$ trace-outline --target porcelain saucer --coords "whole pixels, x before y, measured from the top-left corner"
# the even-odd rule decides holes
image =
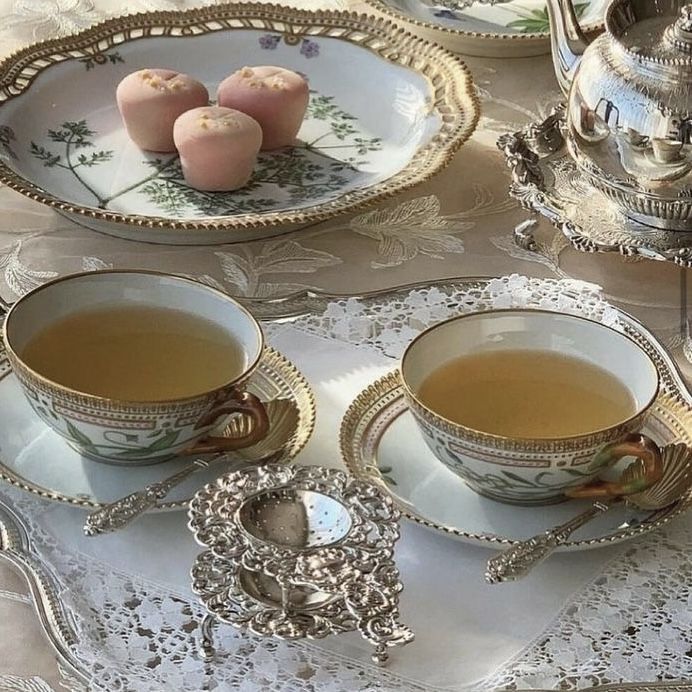
[[[95,508],[168,477],[191,463],[192,458],[182,458],[146,466],[115,466],[93,461],[82,456],[63,439],[45,425],[32,411],[22,392],[18,381],[3,354],[0,358],[0,479],[48,499],[88,508]],[[298,410],[297,423],[288,431],[286,444],[273,462],[289,463],[305,445],[313,431],[315,418],[314,400],[311,388],[296,367],[277,351],[267,348],[258,369],[252,377],[248,389],[269,404],[267,410],[272,423],[272,400],[290,398]],[[221,460],[193,474],[171,492],[166,502],[159,505],[159,509],[183,509],[198,489],[244,459],[251,461],[262,455],[265,440],[252,447],[227,456],[228,462]]]
[[[407,25],[415,34],[436,42],[455,53],[485,57],[527,57],[550,53],[549,19],[545,0],[506,0],[498,2],[471,2],[466,6],[453,0],[366,0],[373,7]],[[574,2],[581,26],[587,34],[601,29],[607,4],[606,0],[586,0]]]
[[[468,487],[463,480],[436,459],[425,443],[406,405],[398,372],[394,372],[378,380],[359,395],[344,416],[341,429],[341,451],[348,469],[357,477],[379,481],[406,517],[427,527],[467,542],[499,548],[521,539],[528,538],[577,514],[589,506],[590,502],[572,500],[553,505],[527,507],[505,504],[480,496]],[[622,503],[582,527],[562,549],[577,550],[621,542],[649,532],[663,525],[687,509],[692,502],[689,495],[665,509],[646,512]],[[662,393],[654,404],[644,432],[660,444],[683,442],[692,446],[692,406],[670,394]]]

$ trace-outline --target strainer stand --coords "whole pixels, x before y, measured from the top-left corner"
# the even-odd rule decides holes
[[[341,471],[319,467],[291,467],[271,465],[226,475],[198,492],[190,506],[190,525],[198,542],[208,548],[198,556],[192,570],[192,587],[208,610],[201,629],[201,650],[206,659],[214,657],[213,626],[219,620],[258,634],[286,639],[317,638],[355,629],[376,648],[372,660],[382,664],[388,659],[387,648],[412,641],[413,633],[399,622],[398,600],[402,585],[393,557],[393,548],[398,536],[398,511],[374,484],[351,478]]]

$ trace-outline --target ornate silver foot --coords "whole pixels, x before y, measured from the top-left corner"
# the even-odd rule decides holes
[[[215,655],[215,649],[213,639],[213,628],[216,623],[214,615],[207,613],[203,619],[200,626],[200,654],[202,659],[207,663],[212,661]]]
[[[386,644],[380,644],[375,647],[375,650],[370,659],[376,664],[382,666],[386,665],[389,657]]]
[[[536,219],[531,218],[519,223],[515,228],[513,234],[515,243],[522,249],[534,252],[538,252],[539,250],[534,234],[535,229],[538,224]]]

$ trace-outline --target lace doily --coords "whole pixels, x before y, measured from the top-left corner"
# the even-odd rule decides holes
[[[94,560],[55,538],[41,517],[52,505],[8,487],[0,492],[0,497],[16,507],[28,523],[33,550],[50,565],[60,588],[60,598],[70,611],[79,636],[75,654],[91,678],[90,689],[114,691],[203,690],[342,692],[349,690],[442,690],[369,665],[365,656],[351,658],[325,651],[307,642],[291,643],[259,638],[221,626],[216,633],[221,663],[208,670],[197,655],[196,634],[203,610],[193,597]],[[570,600],[546,630],[482,681],[464,687],[473,691],[541,687],[566,689],[608,682],[684,677],[692,673],[692,571],[688,557],[692,550],[690,522],[684,519],[647,540],[625,545],[594,581]],[[432,287],[389,298],[335,301],[321,314],[300,318],[290,325],[316,336],[397,358],[413,335],[428,325],[462,311],[525,306],[582,314],[617,327],[617,312],[604,301],[597,287],[583,282],[531,279],[514,275],[485,283],[481,282],[451,295]],[[266,325],[269,341],[282,325]]]
[[[617,325],[617,311],[604,300],[598,286],[577,280],[537,279],[513,274],[508,276],[490,280],[451,295],[435,287],[414,290],[402,296],[389,299],[366,299],[350,298],[331,302],[323,314],[306,316],[292,323],[297,328],[316,335],[361,347],[374,349],[389,357],[399,358],[410,341],[421,331],[431,325],[459,314],[483,310],[528,307],[581,315],[608,325]]]

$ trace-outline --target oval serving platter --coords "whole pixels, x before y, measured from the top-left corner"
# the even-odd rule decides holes
[[[0,63],[0,182],[95,230],[129,239],[171,244],[227,243],[275,235],[351,211],[426,180],[446,164],[473,132],[478,118],[478,105],[469,71],[458,58],[385,19],[343,12],[309,12],[265,4],[230,4],[177,12],[147,13],[112,19],[75,35],[29,46]],[[249,185],[230,193],[199,192],[185,185],[176,155],[144,152],[128,140],[115,103],[115,86],[130,72],[147,67],[165,67],[188,73],[204,82],[213,98],[219,81],[244,65],[276,64],[304,74],[312,91],[308,111],[295,146],[261,154]]]
[[[83,457],[62,438],[44,424],[31,408],[25,397],[5,355],[4,350],[0,350],[0,480],[47,499],[91,509],[95,509],[155,482],[161,481],[190,465],[193,459],[189,457],[176,459],[155,464],[118,466],[94,461]],[[291,399],[297,410],[297,418],[292,416],[281,432],[283,445],[272,459],[275,463],[290,463],[303,448],[313,432],[315,421],[315,405],[312,390],[303,376],[288,359],[274,349],[266,348],[259,366],[250,381],[248,388],[268,404],[267,409],[271,424],[282,425],[285,421],[272,419],[272,411],[281,409],[270,406],[274,399]],[[194,473],[171,491],[166,501],[158,504],[155,510],[184,509],[196,491],[221,473],[241,467],[243,462],[252,463],[260,456],[275,453],[270,436],[247,450],[227,454],[227,462],[222,460]]]
[[[513,0],[489,4],[477,2],[463,9],[453,9],[454,2],[427,0],[364,0],[372,7],[401,23],[417,35],[438,43],[452,52],[472,56],[505,58],[543,55],[550,52],[550,37],[546,0]],[[607,0],[575,0],[575,8],[582,28],[588,35],[602,29]]]

